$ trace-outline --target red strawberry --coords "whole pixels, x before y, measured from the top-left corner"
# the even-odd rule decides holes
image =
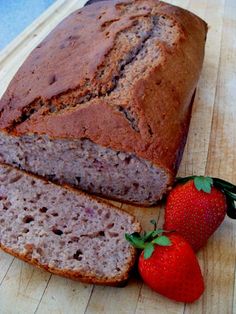
[[[176,233],[170,233],[168,235],[162,235],[163,230],[157,230],[153,231],[143,235],[143,236],[136,233],[130,235],[126,233],[126,239],[133,245],[138,248],[144,248],[144,251],[140,255],[138,264],[139,272],[142,278],[147,285],[157,292],[176,301],[183,302],[193,302],[200,297],[204,290],[204,283],[200,268],[196,257],[191,247],[183,237]]]
[[[201,247],[205,245],[208,239],[215,231],[223,221],[228,207],[228,215],[235,219],[235,207],[234,200],[236,199],[235,190],[235,186],[225,181],[216,178],[204,177],[189,177],[189,178],[178,180],[181,182],[175,186],[169,194],[167,198],[167,202],[165,212],[165,217],[164,230],[175,230],[185,238],[191,245],[194,250],[198,251]]]

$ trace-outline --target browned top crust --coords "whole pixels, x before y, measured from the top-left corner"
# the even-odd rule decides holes
[[[190,112],[190,101],[196,87],[203,61],[205,40],[207,30],[206,23],[196,16],[187,11],[156,0],[138,0],[134,1],[111,1],[95,3],[73,13],[57,26],[49,35],[30,55],[14,77],[0,102],[0,129],[18,136],[31,133],[46,134],[53,138],[87,138],[100,145],[123,151],[132,152],[164,168],[171,173],[175,173],[188,127]]]

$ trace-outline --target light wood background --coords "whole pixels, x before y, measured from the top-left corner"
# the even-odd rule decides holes
[[[39,314],[78,313],[138,313],[160,313],[189,314],[210,313],[215,314],[236,313],[235,276],[236,246],[236,221],[231,221],[227,218],[215,234],[209,241],[207,246],[199,252],[198,256],[205,279],[206,289],[202,297],[194,304],[188,305],[173,302],[153,292],[138,279],[132,278],[126,288],[115,288],[87,285],[64,279],[34,268],[0,251],[0,313],[35,313]],[[183,160],[180,168],[179,175],[204,174],[217,176],[236,183],[236,33],[236,0],[174,0],[169,2],[191,10],[207,21],[209,28],[204,65],[194,105],[190,130]],[[85,0],[59,0],[29,27],[13,42],[0,53],[0,95],[3,93],[13,75],[29,53],[56,24],[72,11],[84,5]],[[144,228],[148,228],[150,218],[157,218],[161,227],[163,220],[163,208],[159,207],[148,209],[143,209],[117,203],[117,205],[137,215],[142,223]]]

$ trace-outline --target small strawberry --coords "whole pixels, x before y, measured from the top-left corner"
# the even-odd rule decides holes
[[[191,247],[185,239],[177,233],[173,232],[166,233],[162,230],[155,230],[141,235],[137,233],[130,234],[126,234],[126,239],[135,247],[143,250],[139,258],[138,267],[140,275],[146,284],[155,291],[169,298],[179,302],[193,302],[200,297],[204,290],[204,283],[198,261]]]
[[[220,225],[225,218],[226,212],[232,218],[236,218],[236,211],[234,202],[236,199],[236,187],[233,185],[221,179],[215,178],[197,176],[187,177],[188,178],[177,179],[177,185],[172,189],[167,198],[167,202],[165,212],[164,230],[175,230],[185,238],[191,245],[195,252],[197,251],[206,244],[208,239]]]

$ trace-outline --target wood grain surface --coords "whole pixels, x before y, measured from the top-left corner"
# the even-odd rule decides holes
[[[205,280],[206,288],[205,292],[199,300],[193,304],[184,304],[173,302],[153,292],[137,278],[133,277],[125,288],[116,288],[86,285],[55,276],[26,264],[0,251],[0,314],[23,313],[52,314],[67,313],[115,313],[135,314],[148,313],[173,314],[208,313],[217,314],[236,313],[235,265],[236,261],[236,223],[227,218],[209,241],[206,247],[199,252],[198,256]],[[204,65],[195,100],[189,135],[184,155],[178,175],[205,174],[220,177],[230,181],[236,184],[236,38],[236,0],[174,0],[168,2],[189,9],[207,21],[209,28]],[[82,7],[86,0],[59,0],[40,17],[6,48],[0,54],[0,96],[2,95],[12,77],[29,53],[63,18],[76,9]],[[153,208],[146,209],[115,203],[120,207],[134,213],[140,220],[144,228],[148,228],[150,218],[156,218],[160,227],[163,222],[163,205]]]

